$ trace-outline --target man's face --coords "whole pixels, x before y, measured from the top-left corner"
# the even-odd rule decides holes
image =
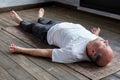
[[[101,53],[105,53],[103,54],[107,53],[112,52],[112,50],[109,44],[108,40],[100,39],[102,38],[97,38],[95,41],[96,44]]]
[[[102,38],[99,38],[95,39],[95,40],[88,43],[87,48],[87,53],[91,58],[96,60],[98,57],[99,54],[101,57],[100,59],[96,64],[100,66],[105,66],[113,59],[114,55],[113,51],[110,46],[108,40],[100,39]]]
[[[102,55],[103,61],[100,62],[100,64],[107,64],[111,61],[114,56],[114,54],[109,44],[108,40],[105,40],[98,38],[95,40],[95,44],[97,45],[97,49],[100,53]]]
[[[89,46],[88,53],[90,55],[95,55],[95,52],[99,50],[100,52],[103,51],[101,52],[108,50],[108,52],[110,48],[111,49],[109,45],[108,40],[105,40],[101,38],[98,38],[96,39],[90,43],[89,42],[88,48]],[[94,52],[94,50],[95,50],[95,51]]]
[[[97,38],[95,41],[96,45],[100,48],[103,49],[107,49],[109,46],[110,48],[108,40],[100,39],[102,38]]]

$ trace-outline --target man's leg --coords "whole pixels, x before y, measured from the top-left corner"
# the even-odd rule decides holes
[[[40,8],[38,12],[38,16],[36,20],[36,22],[37,22],[41,24],[45,25],[50,21],[43,18],[44,14],[44,9],[42,8]]]
[[[11,11],[10,14],[11,18],[18,24],[20,25],[20,28],[21,26],[24,30],[33,34],[39,38],[44,42],[47,43],[46,36],[47,36],[47,32],[49,28],[48,29],[47,25],[43,25],[38,23],[30,23],[22,20],[19,16],[15,11]]]
[[[47,57],[51,58],[52,54],[52,49],[34,49],[30,48],[32,49],[28,48],[25,48],[17,46],[13,44],[10,44],[9,49],[10,52],[19,52],[31,55],[36,56]],[[38,31],[36,30],[40,29],[39,26],[39,24],[30,23],[23,21],[15,11],[11,11],[10,14],[11,17],[16,23],[21,25],[21,27],[22,25],[25,30],[28,30],[28,32],[31,32],[36,31],[36,33],[38,32],[38,35],[40,31]],[[44,29],[43,25],[42,28]]]
[[[36,22],[37,22],[44,25],[51,25],[52,26],[58,23],[60,23],[60,21],[53,20],[49,19],[45,19],[43,18],[44,14],[44,9],[42,8],[40,8],[38,12],[38,16],[36,20]]]
[[[16,12],[12,10],[9,14],[13,21],[14,21],[18,24],[20,24],[21,21],[23,21]]]
[[[21,26],[24,30],[28,32],[32,32],[32,24],[26,21],[23,21],[20,17],[15,11],[12,11],[8,14],[10,14],[10,16],[12,19],[14,21]]]

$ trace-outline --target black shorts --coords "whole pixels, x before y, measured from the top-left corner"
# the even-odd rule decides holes
[[[51,20],[40,18],[39,18],[37,23],[31,23],[26,21],[22,21],[20,22],[20,26],[27,32],[29,32],[33,34],[39,38],[41,39],[41,41],[45,42],[43,43],[48,43],[47,40],[47,33],[49,29],[53,26],[58,23],[60,23],[60,21]]]

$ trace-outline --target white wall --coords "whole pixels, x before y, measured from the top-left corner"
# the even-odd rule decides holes
[[[41,3],[51,1],[49,0],[0,0],[0,8],[7,7],[16,6],[30,4]]]
[[[0,0],[0,8],[8,7],[17,6],[29,4],[42,3],[47,2],[54,1],[66,4],[74,6],[77,6],[79,2],[79,0]]]

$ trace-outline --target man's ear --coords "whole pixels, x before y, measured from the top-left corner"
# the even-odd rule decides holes
[[[91,51],[92,56],[95,56],[96,55],[96,51],[97,50],[93,49]]]

